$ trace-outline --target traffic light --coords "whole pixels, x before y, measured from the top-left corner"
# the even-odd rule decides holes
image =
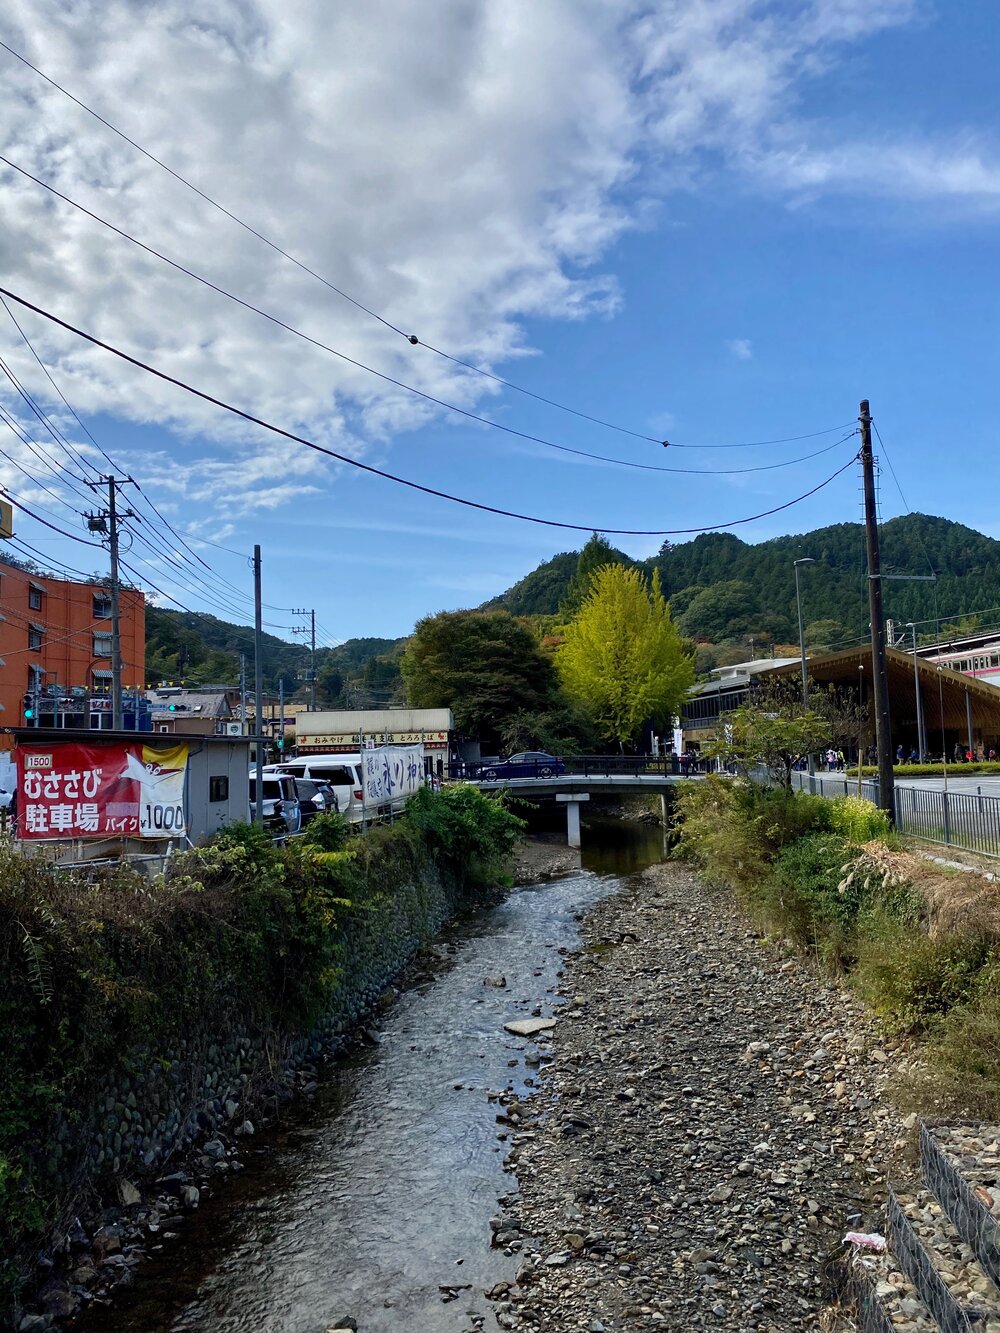
[[[278,750],[283,750],[285,741],[282,737],[278,737],[275,742]]]
[[[35,715],[35,697],[33,693],[28,693],[24,695],[23,704],[25,720],[29,721],[33,719]]]

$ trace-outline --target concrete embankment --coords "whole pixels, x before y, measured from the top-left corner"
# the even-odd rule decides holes
[[[707,889],[688,869],[669,864],[651,868],[625,891],[596,905],[584,924],[584,948],[570,958],[561,984],[569,1001],[552,1039],[554,1059],[543,1075],[541,1092],[523,1108],[511,1158],[521,1195],[503,1214],[503,1231],[523,1254],[515,1285],[497,1294],[500,1327],[562,1331],[714,1328],[769,1331],[840,1327],[828,1306],[825,1273],[846,1229],[864,1226],[881,1202],[887,1154],[900,1145],[903,1129],[882,1095],[895,1054],[881,1043],[859,1005],[798,961],[788,959],[756,937],[728,894]]]

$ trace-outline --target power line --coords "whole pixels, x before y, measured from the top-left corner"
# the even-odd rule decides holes
[[[67,508],[76,516],[81,516],[79,511],[62,495],[54,490],[41,479],[31,472],[12,455],[5,450],[0,449],[0,455],[31,484],[39,487],[56,502]],[[16,427],[1,408],[0,411],[0,421],[10,429],[21,442],[27,444],[27,440],[21,437]]]
[[[103,550],[100,545],[68,532],[36,514],[24,501],[6,488],[0,487],[0,493],[12,499],[18,506],[19,510],[51,530],[68,539],[84,545],[92,549]]]
[[[12,161],[0,153],[0,163],[4,164],[128,242],[194,281],[264,319],[288,333],[358,369],[442,409],[517,438],[559,451],[586,457],[616,465],[666,473],[691,473],[701,475],[726,475],[726,469],[677,469],[619,459],[567,446],[496,421],[431,394],[366,364],[231,291],[131,234]],[[811,438],[845,428],[835,427],[806,437],[790,437],[773,443],[790,442],[798,438]],[[755,447],[764,441],[738,446],[682,446],[687,447]],[[779,467],[806,460],[798,459],[767,466]],[[752,472],[766,468],[729,469],[733,472]]]
[[[762,447],[806,440],[816,438],[853,427],[854,422],[847,422],[840,425],[805,434],[771,439],[725,444],[714,444],[702,445],[683,443],[663,442],[672,448],[701,449],[726,449]]]
[[[93,576],[55,559],[49,555],[32,546],[21,537],[8,539],[9,544],[27,553],[32,562],[37,558],[45,562],[46,567],[54,567],[77,577],[81,580],[88,583],[94,582]]]
[[[396,475],[340,453],[295,434],[213,396],[136,358],[65,321],[4,287],[0,287],[0,293],[51,322],[128,363],[248,422],[371,475],[375,475],[413,490],[484,512],[545,526],[577,531],[598,531],[613,535],[667,536],[702,532],[750,523],[782,511],[810,497],[829,484],[855,461],[856,455],[825,480],[798,497],[758,514],[699,527],[662,530],[642,530],[618,529],[594,523],[576,524],[509,511],[448,493]]]
[[[2,304],[22,340],[34,359],[45,374],[50,384],[72,416],[94,445],[109,464],[119,470],[113,460],[95,438],[66,397],[47,368],[5,300],[0,298]],[[214,570],[188,543],[183,536],[169,522],[150,498],[146,494],[139,482],[129,476],[146,505],[158,519],[163,526],[182,546],[186,548],[202,568],[204,568],[215,581],[248,600],[252,601],[252,596],[239,589],[235,585]],[[22,440],[41,461],[45,463],[54,471],[53,464],[33,447],[30,440],[22,432]],[[180,558],[175,559],[175,552],[168,549],[165,556],[178,566],[184,568]],[[95,473],[98,471],[80,453],[77,458],[85,467],[90,466]],[[89,504],[90,496],[84,496],[75,488],[69,487],[74,493],[82,498]],[[242,615],[242,612],[227,608],[230,614]],[[151,531],[158,531],[151,520],[147,520],[150,524]],[[207,588],[211,586],[202,575],[201,580]],[[287,610],[287,608],[268,606],[273,610]],[[221,596],[213,587],[212,592],[217,596]],[[194,568],[192,561],[186,561],[187,564]],[[141,516],[137,514],[133,516],[141,520]],[[0,406],[0,412],[4,411]],[[150,543],[150,549],[154,549]],[[16,428],[11,424],[12,429]]]
[[[447,360],[503,386],[555,408],[611,430],[653,443],[661,443],[657,438],[607,421],[530,390],[468,361],[448,353],[410,334],[336,285],[248,223],[129,136],[4,42],[0,41],[0,46],[95,119],[176,180],[268,247],[354,306],[412,345],[419,345]]]

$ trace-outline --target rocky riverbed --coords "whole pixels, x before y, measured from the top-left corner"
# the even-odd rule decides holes
[[[493,1292],[500,1327],[613,1333],[650,1328],[782,1331],[851,1328],[830,1306],[831,1272],[845,1231],[879,1223],[888,1158],[903,1146],[906,1131],[882,1095],[897,1054],[882,1044],[858,1004],[800,962],[758,939],[728,895],[708,889],[687,869],[669,864],[648,869],[623,892],[595,905],[584,925],[584,948],[568,956],[561,984],[567,1001],[555,1031],[540,1034],[544,1067],[541,1092],[506,1109],[514,1130],[508,1164],[519,1184],[494,1222],[497,1242],[522,1256],[515,1284]]]

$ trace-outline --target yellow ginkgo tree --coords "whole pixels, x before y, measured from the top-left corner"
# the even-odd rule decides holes
[[[594,571],[589,590],[575,619],[566,627],[565,640],[556,655],[556,663],[567,692],[587,709],[607,739],[625,745],[633,740],[646,720],[663,729],[679,710],[694,679],[693,662],[672,619],[655,570],[651,583],[640,569],[610,564]]]

